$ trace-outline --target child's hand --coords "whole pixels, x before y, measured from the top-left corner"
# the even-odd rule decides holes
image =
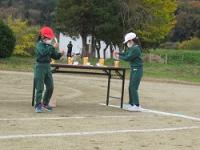
[[[58,43],[54,43],[53,46],[54,48],[58,48],[59,44]]]
[[[113,52],[113,57],[118,60],[119,60],[119,51],[118,53],[115,49]]]
[[[62,51],[60,52],[63,57],[65,53],[65,51],[64,50],[60,50]]]
[[[115,50],[113,52],[113,53],[114,56],[118,56],[119,54],[120,53]]]

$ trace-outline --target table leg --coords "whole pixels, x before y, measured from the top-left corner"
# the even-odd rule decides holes
[[[123,70],[122,82],[122,86],[121,99],[121,108],[123,108],[123,104],[124,92],[125,78],[125,70]]]
[[[33,87],[32,100],[32,106],[34,106],[35,96],[35,79],[33,79]]]
[[[108,78],[108,82],[107,93],[107,97],[106,104],[108,107],[109,102],[110,90],[110,86],[111,74],[111,70],[109,70]]]

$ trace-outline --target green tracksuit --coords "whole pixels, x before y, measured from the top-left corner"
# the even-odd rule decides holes
[[[36,54],[36,64],[34,70],[34,77],[36,88],[36,103],[35,107],[41,104],[42,96],[44,88],[44,83],[46,87],[46,90],[43,97],[43,103],[44,105],[48,105],[53,92],[53,88],[54,88],[53,84],[53,80],[52,75],[50,63],[51,62],[51,58],[56,59],[60,59],[61,55],[60,53],[56,52],[55,48],[51,45],[43,43],[45,42],[39,41],[37,44],[35,52]]]
[[[129,104],[134,105],[139,105],[139,101],[138,90],[141,79],[143,75],[143,65],[141,55],[141,50],[139,46],[138,45],[134,45],[133,47],[127,49],[124,53],[120,53],[120,59],[124,60],[129,62],[131,69],[130,75],[129,90]]]

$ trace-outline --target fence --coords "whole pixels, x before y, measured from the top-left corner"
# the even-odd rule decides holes
[[[200,53],[186,52],[182,52],[184,53],[152,53],[144,54],[143,59],[144,57],[144,61],[151,63],[157,63],[174,64],[178,64],[176,63],[183,64],[189,64],[200,65]]]

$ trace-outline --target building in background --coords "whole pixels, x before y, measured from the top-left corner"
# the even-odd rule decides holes
[[[60,50],[64,50],[67,54],[67,48],[68,50],[67,46],[70,40],[72,42],[73,46],[72,53],[82,53],[82,40],[80,36],[77,38],[72,38],[61,33],[60,32],[59,39],[59,48]],[[103,58],[103,50],[106,46],[104,42],[102,40],[101,44],[100,55],[101,58]],[[111,56],[111,54],[109,48],[106,51],[106,58],[110,58]],[[97,54],[95,51],[96,56],[97,58]]]

